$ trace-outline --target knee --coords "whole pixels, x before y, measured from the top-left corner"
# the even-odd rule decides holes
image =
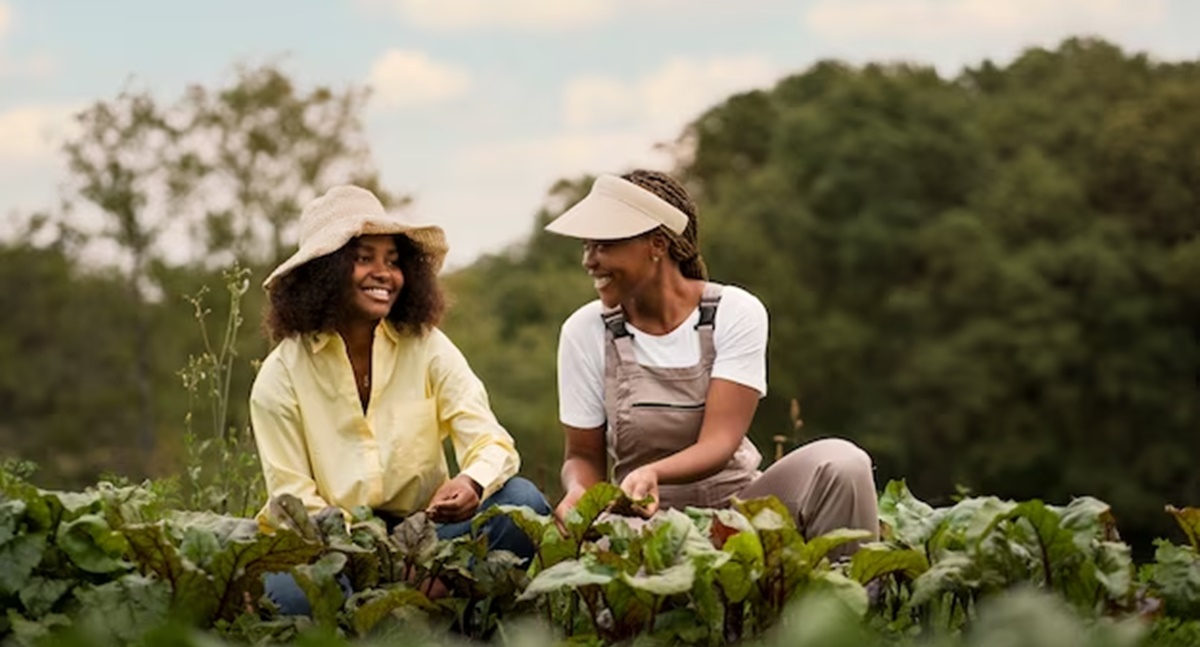
[[[502,488],[495,495],[497,504],[501,505],[522,506],[530,508],[538,514],[545,515],[550,513],[549,504],[542,492],[530,480],[517,476],[508,480]]]
[[[818,470],[832,480],[843,482],[854,482],[865,478],[873,482],[873,464],[870,455],[864,450],[852,442],[841,438],[828,438],[813,442],[814,446],[819,445],[820,459],[817,466]]]

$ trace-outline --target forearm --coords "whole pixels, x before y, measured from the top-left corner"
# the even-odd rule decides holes
[[[740,443],[731,443],[722,439],[715,438],[707,441],[702,438],[698,442],[676,453],[647,465],[657,476],[658,481],[663,484],[677,484],[694,482],[720,472],[728,463]]]
[[[581,456],[573,456],[565,459],[560,476],[564,491],[569,492],[575,489],[585,490],[605,479],[603,465],[597,465],[595,461]]]

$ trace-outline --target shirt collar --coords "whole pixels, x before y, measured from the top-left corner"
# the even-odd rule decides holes
[[[311,353],[316,354],[323,350],[328,343],[338,334],[333,331],[321,331],[307,334],[307,339]],[[390,321],[385,318],[381,320],[377,326],[376,331],[383,330],[384,336],[394,344],[398,344],[401,340],[401,336],[399,332]]]

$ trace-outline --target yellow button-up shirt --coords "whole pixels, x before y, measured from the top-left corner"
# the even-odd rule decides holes
[[[484,387],[456,346],[437,328],[420,337],[401,334],[385,319],[376,329],[372,351],[371,393],[367,411],[363,411],[345,344],[338,333],[319,333],[287,338],[268,354],[255,380],[250,401],[251,419],[269,496],[291,493],[301,499],[311,513],[331,505],[347,511],[359,505],[401,514],[423,509],[449,476],[442,442],[450,437],[460,470],[482,486],[484,500],[518,472],[520,462],[511,437],[492,414]]]

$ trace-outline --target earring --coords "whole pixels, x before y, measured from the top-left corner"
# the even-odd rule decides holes
[[[660,257],[656,255],[653,255],[652,258],[653,262],[657,263],[660,261]]]

